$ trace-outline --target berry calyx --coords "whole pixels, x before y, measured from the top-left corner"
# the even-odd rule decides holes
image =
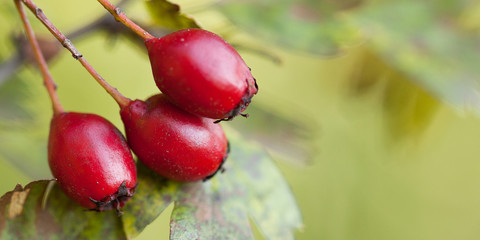
[[[117,128],[107,120],[97,115],[71,112],[57,114],[52,118],[48,144],[48,160],[52,173],[62,190],[72,199],[82,206],[97,211],[101,211],[113,209],[120,209],[133,194],[136,186],[137,177],[135,164],[129,148],[123,136]]]
[[[145,101],[136,100],[131,102],[127,107],[121,110],[121,116],[124,123],[128,142],[132,150],[145,165],[160,175],[172,180],[184,182],[196,181],[211,177],[220,168],[228,153],[228,141],[220,125],[213,123],[210,119],[197,116],[184,111],[171,103],[164,94],[159,94],[151,97]]]
[[[95,205],[96,203],[96,208],[90,209],[90,210],[99,212],[104,211],[110,210],[115,208],[118,211],[116,212],[120,215],[124,213],[120,211],[120,208],[124,206],[125,202],[129,200],[134,194],[135,193],[136,185],[132,188],[128,188],[126,185],[126,181],[124,181],[119,187],[117,191],[113,194],[105,197],[99,201],[92,198],[89,199],[92,201]]]
[[[160,90],[174,103],[188,112],[201,116],[215,119],[230,120],[245,110],[258,90],[256,80],[252,75],[250,69],[232,46],[216,34],[200,29],[186,29],[172,33],[161,38],[152,38],[145,41],[148,52],[155,81]]]

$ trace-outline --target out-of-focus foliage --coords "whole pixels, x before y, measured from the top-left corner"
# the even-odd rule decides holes
[[[238,1],[232,0],[221,3],[220,9],[235,23],[251,31],[257,36],[266,38],[274,42],[285,43],[291,47],[314,53],[325,55],[337,52],[338,46],[366,41],[373,52],[385,61],[396,71],[404,75],[406,80],[410,81],[442,100],[462,108],[480,110],[480,70],[476,63],[480,58],[480,51],[477,44],[480,38],[461,25],[473,27],[471,19],[475,14],[459,15],[473,5],[474,1],[419,1],[409,0],[376,2],[372,1],[296,1],[292,0],[274,1]],[[327,48],[321,51],[315,49]]]
[[[425,129],[431,121],[439,106],[440,102],[423,89],[415,85],[407,78],[389,66],[382,59],[365,49],[361,53],[361,57],[356,65],[356,70],[352,72],[350,81],[347,85],[349,89],[349,93],[355,98],[370,94],[378,94],[380,102],[384,105],[382,108],[388,134],[392,140],[410,139],[413,137],[418,137]]]
[[[29,103],[35,98],[31,96],[36,90],[29,85],[28,78],[30,74],[18,74],[8,77],[4,83],[0,85],[0,156],[7,160],[13,165],[19,169],[28,176],[35,179],[49,177],[49,172],[48,165],[45,164],[46,145],[43,127],[39,128],[38,123],[35,119],[38,113]]]
[[[50,176],[50,171],[46,161],[47,145],[43,131],[39,131],[39,126],[37,125],[31,126],[27,123],[25,127],[16,126],[3,129],[0,128],[0,156],[7,160],[27,176],[33,179],[37,179]]]
[[[315,157],[316,149],[312,141],[315,137],[319,136],[320,127],[312,117],[304,113],[297,106],[297,111],[295,115],[289,115],[281,114],[275,110],[267,106],[260,106],[253,104],[246,111],[251,116],[246,120],[233,121],[229,124],[237,129],[245,138],[254,140],[265,147],[277,157],[294,164],[310,164]],[[286,109],[295,108],[284,103]]]
[[[188,28],[199,28],[198,24],[191,18],[180,12],[180,6],[176,4],[170,2],[166,0],[147,0],[146,3],[151,14],[152,18],[157,25],[173,30],[178,30]]]
[[[362,36],[359,30],[354,26],[350,20],[344,17],[339,12],[347,11],[361,3],[361,0],[330,1],[294,0],[267,0],[253,1],[231,0],[221,2],[220,9],[223,13],[235,23],[246,29],[251,31],[255,36],[262,37],[279,44],[303,50],[307,52],[324,55],[334,55],[339,53],[346,47],[350,45],[356,44],[362,40]]]
[[[0,123],[3,122],[29,121],[32,117],[32,113],[25,107],[25,103],[28,102],[29,92],[29,88],[25,80],[18,75],[10,76],[12,78],[7,80],[2,84],[0,84]]]
[[[438,11],[434,6],[425,1],[400,1],[375,5],[357,15],[359,25],[369,34],[372,48],[390,65],[403,74],[409,79],[441,99],[460,107],[480,110],[480,69],[476,64],[480,58],[480,51],[478,44],[479,39],[456,26],[455,19]]]

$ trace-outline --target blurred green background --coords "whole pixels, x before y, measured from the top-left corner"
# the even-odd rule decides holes
[[[477,39],[480,16],[480,4],[470,1],[437,1],[419,4],[414,1],[283,1],[273,5],[268,1],[246,1],[245,5],[237,6],[238,2],[219,6],[213,1],[181,0],[176,2],[204,28],[220,34],[237,47],[258,81],[260,92],[253,100],[251,118],[222,123],[225,127],[245,132],[269,148],[292,188],[304,217],[304,228],[296,234],[298,239],[351,240],[370,239],[478,239],[480,235],[480,149],[478,145],[480,135],[479,106],[480,52]],[[0,193],[11,191],[18,182],[23,185],[35,179],[50,178],[46,157],[46,140],[51,112],[49,101],[39,73],[32,66],[19,68],[11,78],[0,86]],[[74,41],[76,46],[105,79],[127,97],[143,99],[158,92],[152,77],[149,62],[144,50],[124,37],[109,38],[103,33],[95,33]],[[69,54],[64,50],[50,63],[52,74],[58,85],[58,94],[66,110],[100,114],[122,129],[117,105]],[[63,32],[75,29],[104,14],[105,10],[95,1],[55,1],[37,0],[36,3]],[[0,5],[0,61],[8,59],[17,51],[11,35],[23,33],[11,1],[2,1]],[[137,239],[167,239],[170,208],[140,235]],[[147,22],[149,17],[143,1],[135,1],[126,7],[128,15]],[[255,135],[250,131],[268,131],[261,127],[270,123],[261,117],[267,113],[273,114],[272,125],[278,121],[280,127],[270,130],[278,139]],[[49,36],[41,25],[31,18],[38,35]],[[285,151],[274,151],[278,142]],[[278,19],[286,10],[290,14]]]

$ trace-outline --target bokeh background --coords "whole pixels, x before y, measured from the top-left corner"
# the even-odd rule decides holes
[[[175,2],[204,28],[223,36],[238,49],[257,79],[260,89],[249,110],[252,117],[222,124],[228,129],[234,129],[268,149],[284,174],[296,197],[304,219],[304,228],[297,232],[297,239],[351,240],[370,239],[478,239],[480,235],[480,122],[478,116],[480,105],[480,64],[480,4],[475,1],[379,1],[355,0],[241,1],[181,0]],[[21,41],[15,37],[23,33],[12,1],[1,1],[0,6],[0,131],[0,193],[11,191],[18,182],[23,185],[33,180],[51,178],[46,159],[46,141],[51,113],[50,104],[39,74],[33,66],[25,62],[14,68],[14,57]],[[143,99],[158,92],[153,80],[146,52],[135,41],[124,36],[114,36],[103,31],[95,31],[77,38],[74,43],[92,65],[114,86],[127,97]],[[72,57],[62,49],[49,63],[63,105],[67,110],[100,114],[122,129],[117,105]],[[36,4],[41,7],[53,22],[67,34],[105,14],[105,10],[95,1],[58,1],[36,0]],[[169,208],[140,235],[137,239],[168,239]],[[128,16],[144,22],[153,22],[143,1],[131,1],[125,8]],[[31,18],[38,35],[48,40],[53,40],[38,22]]]

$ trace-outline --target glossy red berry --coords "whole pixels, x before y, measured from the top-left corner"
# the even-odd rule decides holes
[[[97,115],[70,112],[55,115],[51,122],[48,146],[48,159],[52,173],[62,190],[72,199],[83,207],[98,211],[121,208],[129,198],[133,196],[137,180],[135,163],[130,150],[123,136],[116,127],[107,120]]]
[[[160,38],[155,38],[144,41],[148,50],[155,81],[160,90],[177,105],[183,109],[197,115],[210,118],[228,120],[240,114],[249,104],[252,98],[258,92],[258,87],[248,67],[235,49],[219,36],[207,31],[199,29],[184,29]]]
[[[132,101],[129,105],[121,110],[121,116],[124,123],[128,142],[133,151],[144,164],[158,174],[172,180],[179,181],[195,181],[209,178],[219,170],[228,153],[228,141],[220,125],[213,123],[210,119],[197,116],[184,111],[171,103],[163,94],[151,96],[146,102],[138,100]]]

